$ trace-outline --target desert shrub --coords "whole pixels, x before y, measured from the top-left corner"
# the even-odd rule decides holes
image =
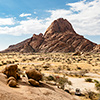
[[[68,81],[68,85],[72,85],[72,82],[70,81]]]
[[[78,70],[81,70],[81,67],[77,67]]]
[[[97,64],[99,63],[95,63],[95,66],[99,65]]]
[[[95,80],[94,81],[95,83],[99,83],[99,81]]]
[[[56,81],[59,85],[60,87],[61,85],[61,89],[65,90],[64,89],[65,84],[72,85],[72,82],[68,80],[69,79],[64,77],[66,76],[61,77],[57,76],[55,76]]]
[[[73,62],[69,61],[68,60],[67,64],[71,64]]]
[[[22,59],[23,62],[27,60],[26,59]]]
[[[67,70],[70,71],[71,70],[68,66]]]
[[[11,64],[11,61],[7,61],[7,64]]]
[[[62,85],[63,84],[69,81],[68,80],[68,79],[64,77],[62,77],[56,76],[56,81],[60,84]]]
[[[57,69],[52,70],[55,72],[53,73],[57,73],[55,74],[59,73],[59,70]]]
[[[89,64],[91,64],[91,61],[86,62]]]
[[[52,75],[46,76],[43,74],[42,82],[43,80],[48,81],[55,81],[55,76]]]
[[[44,58],[42,57],[38,58],[37,57],[37,61],[44,61]]]
[[[64,89],[65,82],[66,84],[68,81],[68,79],[64,77],[62,77],[56,76],[56,81],[59,85],[60,87],[61,85],[61,89]]]
[[[2,61],[2,65],[7,65],[7,62]]]
[[[47,65],[44,66],[42,67],[46,69],[49,68],[49,66],[45,66]]]
[[[48,57],[44,59],[47,61],[50,61],[52,59]]]
[[[74,76],[77,77],[79,76],[78,73],[73,73]]]
[[[60,65],[57,69],[58,71],[62,70]]]
[[[100,91],[100,82],[96,81],[95,85],[96,89]]]
[[[82,76],[80,77],[85,76],[85,73],[87,73],[87,70],[82,70],[79,72],[79,76]]]
[[[100,61],[99,57],[98,59],[97,57],[97,61]]]
[[[85,79],[86,82],[92,82],[94,81],[90,78]]]
[[[24,66],[21,68],[25,70],[25,69],[28,67]]]
[[[95,92],[88,90],[86,90],[85,96],[91,100],[97,100],[97,94]]]
[[[17,58],[15,61],[16,62],[18,62]]]
[[[32,57],[31,60],[35,60],[36,58],[37,57]]]
[[[10,62],[13,64],[16,62],[14,61]]]
[[[55,80],[54,76],[50,75],[46,78],[50,81]]]

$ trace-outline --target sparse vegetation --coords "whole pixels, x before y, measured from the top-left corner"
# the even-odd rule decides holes
[[[95,81],[95,85],[96,89],[100,91],[100,81],[99,83],[96,79]]]
[[[95,92],[88,90],[86,90],[85,97],[90,99],[91,100],[97,100],[97,94]]]
[[[33,68],[39,71],[43,74],[44,74],[43,81],[48,83],[51,84],[58,86],[60,88],[64,89],[65,84],[67,84],[67,88],[69,89],[65,89],[69,91],[74,87],[74,83],[73,79],[76,79],[78,84],[78,80],[77,79],[81,80],[85,78],[85,81],[83,81],[87,84],[93,83],[95,87],[95,90],[99,91],[100,89],[100,83],[98,79],[93,79],[92,76],[95,78],[97,77],[95,75],[90,76],[90,74],[93,74],[100,75],[100,58],[99,60],[100,54],[90,54],[92,53],[85,54],[81,55],[83,56],[78,55],[74,55],[73,57],[72,53],[45,53],[47,54],[41,53],[28,54],[22,53],[4,53],[2,54],[1,52],[0,57],[0,67],[1,71],[7,64],[17,64],[20,70],[18,71],[21,76],[24,77],[25,77],[25,73],[24,73],[27,69],[31,69]],[[94,90],[93,91],[91,90],[93,92],[88,91],[87,95],[89,96],[83,100],[87,100],[87,98],[90,98],[92,100],[96,100],[92,98],[94,97]],[[90,82],[90,83],[86,83],[86,82]],[[90,96],[92,96],[93,94],[93,97]],[[82,82],[81,84],[83,84]],[[70,87],[71,85],[71,89]],[[88,88],[87,86],[86,88]]]
[[[93,79],[89,78],[85,79],[86,82],[93,82]]]

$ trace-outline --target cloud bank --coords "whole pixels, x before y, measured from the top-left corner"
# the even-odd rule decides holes
[[[67,8],[68,5],[69,7],[69,9],[61,9],[52,10],[48,10],[44,13],[48,13],[52,14],[48,17],[43,19],[33,18],[28,16],[31,16],[31,14],[26,14],[22,13],[22,14],[18,16],[23,17],[27,17],[27,19],[26,20],[22,20],[20,21],[16,20],[13,18],[7,18],[1,19],[0,17],[0,34],[7,34],[14,35],[31,34],[35,34],[33,33],[39,34],[40,32],[44,33],[49,25],[50,25],[52,21],[58,18],[63,18],[67,19],[71,23],[75,30],[78,34],[87,35],[100,35],[100,0],[96,0],[88,2],[85,0],[77,2],[73,3],[70,3],[66,4],[66,8]],[[7,26],[2,27],[1,25],[15,25],[11,27]]]
[[[0,26],[5,25],[14,25],[15,23],[14,18],[0,18]]]

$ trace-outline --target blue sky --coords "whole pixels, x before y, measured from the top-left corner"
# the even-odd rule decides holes
[[[74,29],[78,34],[82,35],[86,38],[96,43],[100,44],[100,0],[0,0],[0,50],[6,49],[9,45],[15,44],[24,40],[31,37],[34,33],[36,34],[43,33],[45,32],[47,28],[51,23],[54,20],[61,17],[67,19],[72,24]]]

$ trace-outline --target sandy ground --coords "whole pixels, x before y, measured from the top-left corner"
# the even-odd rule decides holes
[[[85,83],[85,78],[78,78],[68,77],[68,78],[72,83],[71,89],[75,91],[76,88],[79,88],[82,92],[83,93],[87,91],[85,90],[91,90],[95,92],[97,92],[95,88],[95,84],[94,83],[86,82]]]
[[[72,85],[67,85],[65,86],[65,89],[69,89],[75,92],[76,88],[79,88],[81,90],[82,93],[86,92],[86,91],[94,91],[94,92],[98,93],[99,91],[96,90],[96,88],[95,88],[95,83],[92,82],[92,83],[91,82],[85,82],[85,79],[90,78],[92,77],[93,80],[97,80],[100,81],[100,75],[94,73],[88,73],[86,74],[87,75],[87,77],[81,77],[81,78],[78,78],[78,77],[69,77],[69,76],[66,76],[66,78],[68,78],[68,80],[72,82]],[[43,73],[45,73],[46,76],[49,76],[49,75],[58,75],[60,76],[63,77],[63,75],[60,75],[60,74],[54,74],[55,73],[49,72],[49,71],[43,71]],[[93,77],[92,76],[93,76]]]
[[[26,79],[21,79],[23,80],[18,81],[18,85],[19,84],[17,88],[12,88],[6,85],[7,78],[6,80],[5,76],[5,74],[4,76],[1,72],[0,75],[0,100],[79,100],[78,97],[72,96],[64,91],[60,89],[58,89],[49,85],[45,83],[41,83],[41,86],[39,87],[35,87],[31,86],[27,83]]]

